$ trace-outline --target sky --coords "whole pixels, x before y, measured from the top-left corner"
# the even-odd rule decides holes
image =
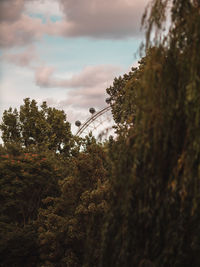
[[[112,85],[113,79],[130,71],[131,67],[137,64],[139,47],[144,35],[141,30],[141,17],[149,0],[0,0],[0,100],[0,117],[2,117],[3,111],[9,107],[18,108],[23,104],[23,99],[27,97],[34,99],[40,104],[46,100],[48,105],[65,111],[68,119],[73,126],[76,120],[84,121],[89,116],[88,109],[93,106],[97,111],[106,106],[106,88]]]

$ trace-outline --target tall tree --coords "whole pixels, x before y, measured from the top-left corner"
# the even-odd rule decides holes
[[[199,51],[200,43],[200,7],[198,1],[184,0],[169,1],[159,0],[153,0],[145,18],[147,30],[146,48],[148,49],[154,46],[147,60],[141,80],[142,85],[137,91],[135,122],[134,128],[130,128],[126,137],[119,140],[114,149],[112,185],[113,189],[111,209],[104,232],[104,241],[102,245],[102,257],[100,266],[152,266],[156,267],[175,266],[179,267],[186,266],[200,266],[199,258],[200,248],[199,242],[200,222],[199,210],[200,206],[200,121],[200,55]],[[165,36],[164,24],[168,15],[170,23],[168,34]]]

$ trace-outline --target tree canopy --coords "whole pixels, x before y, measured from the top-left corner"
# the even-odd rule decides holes
[[[47,149],[55,151],[61,153],[69,153],[71,138],[72,136],[69,123],[66,119],[66,115],[63,111],[53,108],[47,106],[46,102],[43,102],[39,109],[36,101],[28,98],[24,99],[24,105],[20,105],[20,110],[14,109],[10,108],[4,112],[0,128],[2,132],[2,138],[5,143],[15,142],[19,143],[24,147],[28,147],[31,145],[37,146],[41,149]]]

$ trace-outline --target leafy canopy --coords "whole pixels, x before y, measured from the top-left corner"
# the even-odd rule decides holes
[[[9,108],[9,110],[4,111],[2,122],[0,126],[2,133],[2,138],[5,144],[10,142],[19,143],[24,147],[28,147],[32,145],[36,146],[43,150],[47,149],[62,153],[68,154],[69,152],[72,140],[72,135],[70,129],[70,125],[66,119],[66,115],[63,111],[52,108],[47,106],[46,102],[43,102],[39,109],[36,101],[26,98],[23,105],[21,106],[19,111],[16,109]]]

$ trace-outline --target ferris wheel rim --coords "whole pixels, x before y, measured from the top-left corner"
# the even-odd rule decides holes
[[[96,120],[96,119],[110,110],[111,110],[111,106],[106,106],[108,107],[105,107],[99,111],[95,113],[89,118],[81,125],[76,133],[76,136],[80,136],[89,125]]]

